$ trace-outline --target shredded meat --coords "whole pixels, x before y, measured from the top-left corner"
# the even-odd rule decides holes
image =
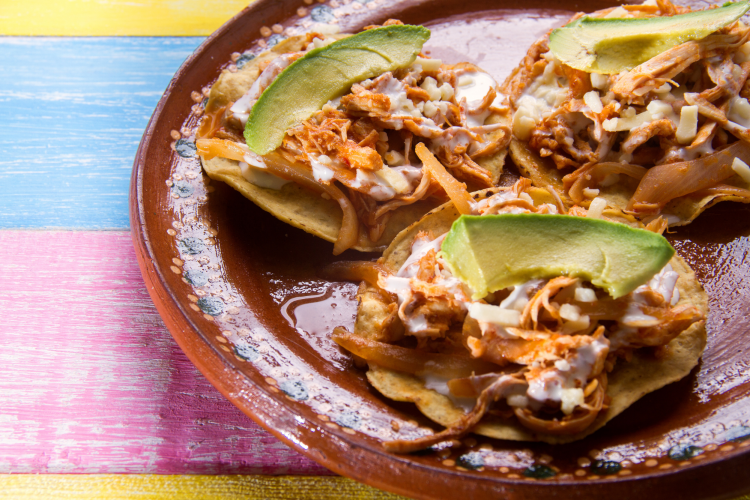
[[[352,93],[342,97],[341,104],[348,113],[354,116],[388,117],[391,104],[390,98],[386,95],[378,93],[374,93],[364,89],[361,85],[355,85],[352,89]]]
[[[525,386],[524,381],[517,375],[502,375],[481,393],[472,411],[466,414],[455,424],[441,432],[414,440],[397,440],[385,442],[383,447],[389,451],[399,453],[407,453],[417,451],[448,440],[460,438],[474,428],[489,410],[490,405],[512,392],[519,386]]]
[[[554,58],[544,39],[535,43],[503,87],[510,95],[511,105],[516,109],[521,98],[537,79],[553,75],[567,97],[542,116],[531,130],[527,141],[530,148],[562,170],[565,179],[561,194],[568,194],[573,203],[583,202],[581,187],[596,189],[609,179],[602,177],[593,178],[587,173],[594,164],[624,162],[646,168],[694,159],[709,155],[738,140],[750,143],[750,133],[746,122],[739,124],[729,119],[730,106],[736,99],[750,97],[750,62],[739,48],[750,40],[750,28],[739,21],[698,40],[688,41],[670,48],[629,71],[597,78],[597,88],[592,87],[592,76],[572,69]],[[661,0],[655,5],[625,7],[633,17],[670,16],[691,11],[686,7],[676,6],[668,0]],[[697,106],[699,117],[695,136],[677,136],[682,110],[685,106]],[[659,213],[665,203],[631,199],[630,205],[642,207],[642,214]],[[589,107],[583,96],[592,91],[598,94],[603,109],[596,114]],[[593,15],[606,15],[611,9],[598,12]],[[646,183],[650,179],[641,174],[640,178]]]
[[[397,440],[384,443],[385,449],[403,454],[465,436],[486,416],[514,421],[532,432],[548,435],[568,435],[584,432],[608,406],[607,375],[620,360],[628,360],[636,349],[647,347],[660,349],[693,324],[705,321],[705,315],[697,307],[681,302],[673,306],[675,274],[668,266],[648,283],[618,300],[575,277],[558,276],[548,280],[537,280],[488,295],[479,301],[470,299],[470,290],[452,276],[438,252],[442,238],[420,230],[412,242],[412,251],[398,270],[353,263],[346,264],[346,276],[360,276],[368,283],[361,286],[359,297],[362,302],[356,325],[369,325],[375,332],[359,330],[356,335],[335,331],[335,342],[374,366],[414,375],[438,374],[447,379],[451,396],[476,398],[475,406],[441,432],[413,440]],[[555,213],[555,204],[537,202],[531,195],[541,196],[528,179],[520,179],[513,187],[496,189],[471,197],[473,214],[518,213]],[[504,307],[505,313],[518,315],[517,324],[475,319],[472,307]],[[603,169],[603,174],[628,171],[629,166],[613,163]],[[667,227],[664,218],[657,218],[648,227],[659,233]],[[478,363],[470,369],[466,359],[438,357],[448,353],[452,356],[468,355]],[[587,216],[586,208],[572,207],[570,216]],[[387,339],[383,345],[368,339]],[[589,289],[579,299],[579,288]],[[587,170],[596,177],[596,165]]]
[[[535,329],[539,324],[539,316],[542,309],[546,310],[553,319],[560,323],[559,307],[551,305],[549,301],[551,297],[561,290],[576,283],[578,279],[565,276],[562,276],[551,280],[531,299],[522,313],[521,318],[521,327],[529,329]]]
[[[383,165],[382,159],[375,149],[369,146],[363,146],[347,137],[347,132],[352,122],[348,117],[339,112],[329,112],[314,119],[306,120],[299,126],[289,131],[288,135],[297,139],[301,144],[303,149],[307,155],[299,156],[296,160],[309,163],[309,153],[314,153],[338,160],[355,170],[360,169],[371,171],[379,170]]]
[[[463,321],[466,313],[458,301],[441,286],[434,283],[438,273],[436,255],[435,250],[430,250],[419,260],[416,278],[412,283],[411,289],[399,307],[398,314],[408,333],[417,337],[443,337],[452,324]]]
[[[662,120],[653,121],[632,129],[625,140],[621,144],[621,152],[626,153],[633,153],[636,148],[642,145],[655,136],[672,136],[675,132],[675,127],[671,121],[667,119],[660,119]]]
[[[328,103],[310,117],[287,131],[280,147],[273,152],[289,164],[295,163],[306,169],[316,182],[345,192],[347,209],[354,208],[357,216],[356,224],[347,224],[348,235],[339,235],[338,241],[357,242],[366,236],[374,244],[380,239],[394,210],[427,198],[435,198],[435,204],[444,200],[443,190],[433,177],[423,174],[421,164],[415,162],[415,147],[423,143],[444,163],[450,175],[467,182],[473,187],[492,187],[499,180],[498,161],[488,161],[494,172],[480,165],[484,159],[503,150],[510,141],[511,132],[507,126],[496,122],[507,107],[496,104],[497,86],[492,79],[478,102],[459,99],[459,76],[482,71],[468,62],[452,66],[442,65],[438,68],[417,64],[354,84],[346,94]],[[284,68],[305,54],[304,50],[279,55],[254,68],[261,72],[248,91],[240,99],[219,109],[218,105],[206,110],[198,136],[206,140],[227,140],[244,145],[243,132],[253,104]],[[308,50],[320,40],[327,42],[324,35],[314,33],[307,36]],[[212,149],[220,151],[227,149],[218,143]],[[396,20],[388,20],[384,25],[401,24]]]

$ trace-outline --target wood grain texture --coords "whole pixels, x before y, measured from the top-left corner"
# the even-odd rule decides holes
[[[93,1],[25,0],[21,1],[4,1],[0,10],[0,35],[63,36],[185,36],[208,35],[249,4],[252,0],[103,0]]]
[[[327,474],[327,470],[288,448],[241,413],[218,393],[188,360],[166,331],[149,297],[136,262],[131,238],[128,232],[56,232],[0,230],[0,395],[0,473],[174,473]]]
[[[176,70],[201,42],[201,38],[29,38],[0,37],[0,106],[3,118],[0,122],[0,228],[49,228],[126,229],[128,225],[128,188],[135,151],[155,106]],[[20,5],[24,2],[5,2],[3,6]]]
[[[163,500],[181,498],[195,500],[314,500],[340,499],[355,500],[397,500],[405,497],[384,492],[342,477],[266,476],[216,476],[194,475],[187,476],[155,475],[13,475],[0,478],[0,500],[46,500],[53,498],[64,500],[132,500]]]

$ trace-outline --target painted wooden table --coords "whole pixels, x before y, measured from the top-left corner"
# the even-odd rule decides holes
[[[246,5],[247,0],[0,0],[0,500],[57,498],[70,499],[393,499],[397,497],[337,476],[282,444],[224,399],[192,365],[167,332],[148,295],[137,264],[128,225],[128,192],[134,155],[151,113],[177,68],[207,36]]]
[[[241,413],[218,393],[187,359],[166,330],[149,297],[136,261],[128,224],[128,190],[135,151],[152,111],[177,68],[204,38],[246,5],[248,0],[99,0],[0,0],[0,152],[0,499],[35,498],[212,498],[398,498],[331,474],[326,469],[288,448]]]

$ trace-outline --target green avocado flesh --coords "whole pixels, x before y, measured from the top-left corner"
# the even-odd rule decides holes
[[[346,93],[354,83],[391,71],[410,66],[415,60],[431,32],[422,26],[393,25],[368,30],[316,49],[312,50],[286,68],[266,89],[251,110],[244,134],[248,147],[257,154],[264,155],[280,146],[286,131],[309,117],[322,108],[325,103]]]
[[[535,279],[552,278],[563,275],[581,278],[606,290],[614,299],[625,295],[646,282],[669,262],[675,251],[665,238],[649,231],[603,220],[561,215],[517,214],[502,214],[483,216],[461,216],[453,225],[442,245],[442,256],[455,276],[473,289],[475,299],[482,298],[488,293]]]
[[[749,1],[745,0],[740,2],[728,4],[720,8],[703,10],[679,15],[648,18],[616,18],[608,19],[583,17],[564,27],[553,30],[549,39],[550,50],[564,63],[574,68],[591,73],[614,74],[631,69],[675,46],[691,40],[698,40],[737,20],[750,9]]]

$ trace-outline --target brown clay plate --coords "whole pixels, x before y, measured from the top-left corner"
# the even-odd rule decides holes
[[[315,271],[333,260],[332,245],[277,221],[222,183],[211,183],[201,171],[192,136],[202,110],[203,96],[222,69],[242,65],[244,52],[257,53],[284,37],[310,30],[338,28],[344,33],[394,17],[409,23],[428,25],[433,35],[425,48],[445,62],[472,61],[503,81],[534,40],[578,10],[591,11],[611,5],[605,2],[497,1],[407,0],[259,0],[213,34],[180,68],[154,113],[137,153],[131,185],[131,222],[139,263],[152,297],[169,330],[190,359],[223,394],[249,416],[293,448],[339,473],[389,491],[419,498],[525,499],[572,498],[724,498],[750,491],[750,349],[745,348],[750,327],[750,258],[750,206],[725,203],[710,209],[696,222],[669,235],[678,252],[692,265],[710,297],[709,342],[701,363],[687,378],[642,399],[600,431],[578,443],[562,446],[509,442],[468,436],[460,447],[416,455],[393,455],[382,451],[380,440],[417,435],[434,426],[408,405],[389,402],[369,387],[363,375],[328,337],[335,325],[353,326],[355,285],[322,280]],[[350,260],[376,257],[349,252],[337,258]],[[503,180],[510,184],[518,174],[511,164]]]

